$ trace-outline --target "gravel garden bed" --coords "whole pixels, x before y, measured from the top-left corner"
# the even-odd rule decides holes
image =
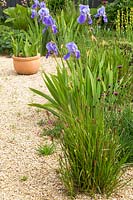
[[[28,106],[27,103],[43,101],[29,90],[30,87],[47,91],[47,89],[44,85],[41,76],[41,71],[50,72],[55,73],[55,62],[52,57],[48,59],[42,58],[42,67],[37,74],[28,76],[18,75],[14,71],[11,58],[0,57],[0,200],[67,200],[69,199],[62,184],[59,179],[57,171],[58,169],[58,157],[59,153],[57,148],[55,153],[49,156],[39,156],[36,149],[46,141],[40,136],[41,130],[37,123],[42,119],[47,121],[47,116],[45,112]],[[131,181],[129,184],[108,199],[113,200],[133,200],[133,184]],[[125,174],[124,179],[133,178],[133,171],[130,167]],[[79,200],[90,200],[91,198],[85,195],[79,195],[74,199]],[[97,200],[105,200],[106,198],[100,196],[96,196]]]

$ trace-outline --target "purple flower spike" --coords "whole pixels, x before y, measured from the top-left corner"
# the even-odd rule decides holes
[[[48,16],[49,14],[49,9],[45,8],[41,8],[38,12],[39,15],[41,20],[43,20],[45,16]]]
[[[32,9],[31,14],[31,18],[34,18],[38,15],[36,10]]]
[[[104,24],[105,23],[109,22],[108,21],[105,10],[105,7],[104,6],[100,7],[97,11],[97,14],[93,16],[95,16],[95,18],[103,17]]]
[[[106,14],[105,16],[104,14],[103,19],[104,23],[107,23],[108,21]]]
[[[55,22],[52,17],[53,16],[48,15],[46,16],[45,16],[43,20],[43,24],[45,24],[47,26],[51,26],[55,24]]]
[[[99,8],[98,11],[98,15],[100,16],[104,16],[105,14],[105,7],[103,6]]]
[[[58,31],[57,30],[57,28],[55,24],[55,20],[51,17],[53,16],[47,15],[49,16],[45,16],[43,19],[43,25],[44,23],[47,27],[51,27],[52,30],[55,35]]]
[[[52,54],[58,55],[58,50],[57,46],[54,42],[50,42],[48,43],[47,43],[46,47],[48,51],[47,55],[46,53],[46,58],[47,58]]]
[[[49,12],[49,10],[46,6],[45,2],[44,1],[40,2],[40,0],[33,0],[34,5],[33,3],[31,13],[31,18],[35,18],[37,15],[38,21],[39,22],[41,22],[44,26],[45,24],[44,30],[43,28],[43,32],[44,34],[46,30],[50,27],[53,33],[55,34],[59,31],[57,29],[55,20],[53,19]]]
[[[77,20],[78,22],[78,23],[82,24],[86,22],[87,18],[88,18],[88,24],[92,24],[92,21],[90,13],[90,9],[88,5],[78,5],[80,6],[79,10],[80,8],[80,15]]]
[[[40,8],[46,8],[46,3],[44,2],[40,2]]]
[[[80,15],[77,20],[79,24],[81,24],[85,23],[85,22],[87,18],[87,16],[85,15]]]
[[[81,4],[79,5],[80,9],[79,7],[80,11],[80,14],[87,15],[91,14],[90,13],[90,10],[89,5],[83,5]]]
[[[55,35],[58,31],[56,25],[55,24],[51,26],[53,32]]]
[[[78,60],[80,57],[80,51],[79,51],[77,46],[74,42],[70,42],[66,44],[66,48],[68,49],[68,52],[64,57],[65,60],[69,59],[71,54],[74,55]]]
[[[35,9],[40,5],[39,0],[34,0],[34,4],[32,5],[32,9]]]
[[[78,50],[76,50],[75,55],[78,60],[80,57],[80,51]]]
[[[65,60],[69,59],[71,55],[71,53],[67,53],[64,57]]]
[[[93,22],[91,18],[91,16],[88,21],[88,23],[90,26]]]

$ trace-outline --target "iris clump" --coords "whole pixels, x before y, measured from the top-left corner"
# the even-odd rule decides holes
[[[101,6],[97,11],[97,14],[93,16],[95,16],[95,18],[99,18],[102,17],[104,23],[107,23],[108,21],[108,20],[105,10],[105,6]]]
[[[80,13],[80,15],[77,20],[78,22],[78,23],[82,24],[86,22],[87,18],[88,20],[88,24],[91,25],[92,23],[92,21],[90,11],[89,5],[83,5],[81,4],[79,5],[80,9],[79,7]]]
[[[46,6],[45,2],[39,2],[38,0],[34,0],[34,4],[32,6],[31,18],[39,17],[39,21],[42,22],[43,25],[44,23],[45,27],[43,31],[43,34],[48,28],[49,26],[54,34],[55,34],[59,31],[57,31],[56,23],[52,16],[50,14],[49,10]]]
[[[105,129],[104,112],[105,106],[107,105],[106,98],[109,92],[112,99],[117,99],[117,95],[119,98],[119,89],[117,92],[118,72],[117,68],[113,68],[116,58],[116,51],[119,58],[119,52],[115,46],[115,52],[109,49],[105,50],[97,45],[96,47],[92,46],[89,50],[89,56],[83,55],[85,57],[76,63],[73,59],[65,63],[62,60],[62,65],[57,65],[57,74],[47,75],[44,71],[43,75],[44,81],[50,93],[50,95],[34,89],[31,89],[32,91],[48,100],[48,103],[44,104],[30,104],[33,106],[39,107],[52,113],[61,119],[63,126],[60,139],[61,147],[63,152],[60,157],[60,174],[65,186],[71,195],[75,195],[77,191],[88,192],[92,195],[96,193],[105,194],[108,196],[123,184],[119,178],[121,177],[122,173],[121,168],[124,172],[124,164],[127,159],[127,155],[125,154],[121,157],[123,150],[120,144],[118,135],[110,129]],[[80,15],[77,19],[78,23],[82,24],[88,21],[88,24],[92,24],[92,21],[90,13],[90,9],[88,5],[80,5]],[[80,57],[80,51],[74,41],[66,43],[66,47],[68,51],[64,58],[66,60],[72,56],[78,60]],[[40,10],[41,21],[48,27],[53,23],[53,19],[46,10]],[[48,42],[46,46],[47,50],[46,58],[53,54],[58,56],[58,48],[55,42]],[[104,5],[98,11],[95,17],[101,19],[106,23],[107,22],[107,18]],[[81,45],[85,50],[86,52],[85,46]],[[94,36],[92,38],[96,40]]]

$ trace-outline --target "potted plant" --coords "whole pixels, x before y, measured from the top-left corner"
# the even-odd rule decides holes
[[[40,65],[40,56],[38,55],[40,52],[42,44],[42,40],[43,34],[41,33],[45,33],[49,26],[53,34],[56,34],[58,31],[56,26],[56,22],[50,14],[49,10],[46,6],[45,2],[43,1],[41,2],[37,0],[33,0],[33,4],[31,8],[31,17],[33,21],[27,19],[27,23],[29,24],[29,28],[27,32],[23,31],[23,33],[19,35],[18,39],[14,37],[12,39],[13,53],[14,54],[13,59],[14,67],[17,73],[20,74],[33,74],[37,72]],[[28,63],[28,66],[25,65]]]
[[[37,73],[40,66],[40,51],[42,39],[42,30],[37,23],[37,21],[36,20],[36,25],[34,24],[30,24],[27,32],[23,31],[16,37],[12,37],[13,56],[13,62],[15,71],[19,74],[23,74],[28,75]]]

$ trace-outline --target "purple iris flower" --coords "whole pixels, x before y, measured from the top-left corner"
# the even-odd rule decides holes
[[[105,7],[103,6],[101,7],[97,10],[97,14],[93,16],[97,17],[95,18],[103,17],[104,24],[105,23],[109,22],[108,21],[105,10]]]
[[[40,8],[46,8],[46,3],[44,2],[40,2]]]
[[[48,27],[50,26],[54,34],[56,34],[58,32],[57,29],[56,25],[55,24],[55,20],[51,17],[53,16],[47,15],[49,16],[45,16],[43,19],[43,24],[45,24],[47,28]]]
[[[32,9],[31,14],[31,18],[35,18],[38,14],[36,10]]]
[[[88,23],[90,26],[93,22],[91,18],[90,19],[89,17]]]
[[[103,18],[104,23],[107,23],[108,21],[108,19],[106,15],[104,15]]]
[[[52,54],[58,55],[58,50],[57,46],[54,42],[50,42],[46,44],[46,49],[47,47],[48,53],[46,54],[46,58],[47,58]]]
[[[70,42],[66,44],[66,48],[68,49],[68,53],[64,56],[65,61],[66,60],[70,58],[71,54],[74,55],[78,60],[80,57],[80,51],[79,51],[77,46],[74,42]]]
[[[53,16],[48,15],[46,16],[45,16],[43,20],[43,24],[45,24],[47,26],[51,26],[55,24],[55,22],[52,17]]]
[[[78,23],[82,24],[86,22],[87,18],[88,20],[88,24],[92,24],[92,19],[91,18],[89,5],[81,5],[80,3],[79,7],[80,6],[79,10],[80,8],[80,15],[77,20],[78,22]]]
[[[34,4],[32,5],[32,9],[35,9],[40,5],[39,0],[34,0]]]
[[[42,7],[38,12],[39,15],[41,20],[43,20],[44,17],[49,15],[49,9],[45,7]]]
[[[55,24],[51,26],[51,28],[54,34],[56,34],[58,32],[57,27]]]

